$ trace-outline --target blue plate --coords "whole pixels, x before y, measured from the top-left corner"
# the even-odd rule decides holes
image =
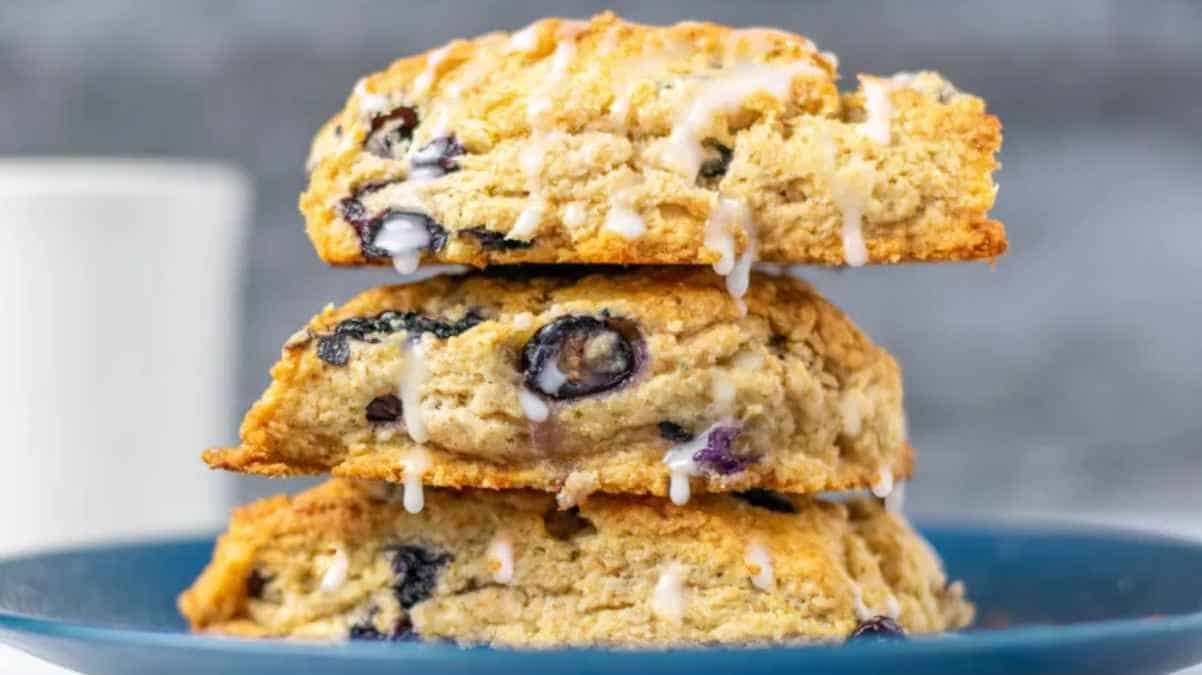
[[[251,641],[189,635],[174,608],[175,595],[201,570],[211,551],[212,539],[123,544],[38,555],[0,562],[0,639],[46,660],[87,673],[326,673],[442,675],[455,673],[542,674],[627,673],[777,675],[808,673],[1091,673],[1166,673],[1202,661],[1202,544],[1118,531],[1056,528],[942,526],[923,530],[945,559],[951,577],[963,579],[979,609],[978,628],[952,636],[917,638],[902,642],[817,647],[648,651],[593,650],[525,651],[457,648],[449,645],[357,643],[333,645],[276,641]]]

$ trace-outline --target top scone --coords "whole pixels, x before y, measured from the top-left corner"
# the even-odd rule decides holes
[[[345,107],[317,133],[309,161],[310,183],[300,202],[309,235],[322,259],[332,264],[392,264],[411,272],[421,261],[484,266],[503,262],[713,264],[720,273],[740,272],[752,261],[834,264],[989,259],[1006,252],[1003,225],[986,217],[997,191],[991,177],[1001,140],[1000,125],[977,97],[963,94],[935,73],[900,73],[891,77],[860,76],[859,90],[841,94],[836,87],[836,59],[801,36],[769,29],[737,30],[713,24],[689,22],[663,28],[633,24],[606,13],[584,22],[545,18],[514,34],[492,33],[398,61],[357,83]]]

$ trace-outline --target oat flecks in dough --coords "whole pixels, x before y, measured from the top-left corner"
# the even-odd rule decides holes
[[[515,646],[608,645],[638,647],[675,645],[840,642],[853,632],[863,614],[894,616],[909,634],[939,632],[964,626],[973,614],[961,584],[948,584],[937,557],[913,530],[870,500],[852,500],[845,505],[795,498],[796,513],[778,513],[728,496],[701,495],[686,507],[668,506],[663,500],[595,495],[564,517],[573,527],[548,527],[548,517],[556,515],[554,497],[543,492],[430,489],[428,509],[414,516],[394,502],[380,500],[367,485],[334,480],[292,498],[276,497],[239,509],[214,552],[213,561],[178,603],[194,629],[213,633],[329,640],[403,633],[410,639]],[[339,541],[348,562],[346,579],[334,595],[311,584],[314,561],[329,554],[329,541]],[[763,576],[763,560],[747,542],[771,542],[773,550],[790,552],[771,558],[774,592],[749,579],[752,559]],[[252,571],[273,579],[269,594],[249,598],[246,578]]]
[[[366,256],[357,231],[339,212],[340,201],[366,190],[376,191],[369,217],[400,206],[428,215],[449,234],[444,246],[417,251],[423,261],[481,266],[502,263],[716,263],[722,253],[706,244],[706,224],[723,199],[742,199],[759,231],[761,260],[778,263],[843,264],[992,259],[1008,247],[1003,226],[987,217],[997,191],[992,179],[1001,138],[1000,124],[980,99],[960,92],[934,72],[902,73],[886,78],[863,76],[856,92],[838,93],[834,60],[803,37],[775,30],[737,31],[715,24],[685,23],[664,27],[643,26],[604,13],[585,23],[547,19],[508,36],[499,33],[456,42],[403,60],[361,81],[344,109],[322,128],[312,144],[310,182],[300,202],[307,230],[321,258],[333,264],[387,264],[388,257]],[[450,172],[410,172],[411,152],[395,158],[375,156],[363,148],[376,120],[402,104],[421,112],[409,149],[452,135],[463,149]],[[861,161],[878,177],[868,195],[840,187],[838,178]],[[459,233],[478,227],[530,245],[491,249]],[[704,147],[725,147],[730,160],[707,170]],[[640,186],[630,204],[610,204],[633,180]],[[733,244],[737,256],[751,243],[740,233]]]

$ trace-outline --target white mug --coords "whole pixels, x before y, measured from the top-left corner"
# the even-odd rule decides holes
[[[17,159],[0,159],[0,458],[0,554],[31,548],[214,527],[224,519],[229,483],[207,472],[198,456],[207,443],[232,435],[231,402],[236,371],[241,255],[251,196],[249,180],[239,170],[214,164],[149,160]]]

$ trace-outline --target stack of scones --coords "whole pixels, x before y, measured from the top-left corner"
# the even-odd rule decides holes
[[[195,630],[237,636],[437,641],[508,646],[790,644],[949,631],[968,625],[974,612],[961,583],[949,582],[935,553],[898,512],[900,484],[913,472],[898,365],[839,310],[798,277],[804,266],[991,260],[1007,250],[1004,227],[988,217],[1001,130],[982,102],[932,72],[860,77],[858,90],[838,91],[835,56],[788,32],[688,22],[662,28],[628,23],[607,12],[587,22],[545,19],[512,34],[492,33],[403,59],[357,83],[346,105],[316,134],[301,209],[318,256],[333,265],[393,265],[409,283],[370,289],[340,307],[327,307],[285,343],[268,389],[244,418],[240,447],[205,452],[210,467],[269,476],[330,474],[331,480],[296,496],[265,499],[237,510],[208,567],[178,603]]]

